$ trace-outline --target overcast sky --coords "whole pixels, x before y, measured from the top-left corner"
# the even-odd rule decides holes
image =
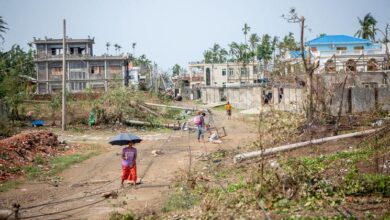
[[[94,53],[98,56],[106,51],[105,42],[121,44],[123,52],[132,52],[131,45],[133,41],[137,43],[135,51],[136,56],[144,54],[166,70],[177,63],[185,67],[188,62],[201,60],[203,51],[211,47],[215,42],[226,48],[231,41],[244,42],[244,37],[241,30],[245,22],[251,27],[251,33],[276,35],[283,36],[291,32],[298,34],[299,28],[297,24],[289,24],[281,18],[281,14],[286,14],[291,7],[295,7],[298,13],[306,17],[308,26],[312,29],[311,33],[307,33],[307,41],[322,33],[353,35],[359,28],[357,17],[362,17],[369,12],[378,20],[378,27],[383,29],[386,23],[390,23],[390,0],[243,0],[75,0],[0,0],[0,15],[8,24],[9,29],[5,35],[5,42],[0,46],[3,50],[7,50],[14,44],[20,44],[27,49],[27,43],[32,41],[33,37],[42,38],[46,37],[57,38],[62,37],[62,18],[67,19],[67,36],[75,38],[95,37]],[[110,53],[115,53],[113,46]]]

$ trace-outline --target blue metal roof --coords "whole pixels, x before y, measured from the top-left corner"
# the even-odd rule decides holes
[[[308,46],[322,45],[335,44],[335,45],[340,44],[372,44],[372,42],[366,39],[357,38],[345,35],[326,35],[319,37],[309,41],[304,44]]]
[[[301,58],[301,54],[302,54],[300,50],[296,50],[298,51],[289,51],[291,59],[292,58]],[[307,55],[307,51],[304,51],[305,57]]]

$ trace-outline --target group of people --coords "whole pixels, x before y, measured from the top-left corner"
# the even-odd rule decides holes
[[[133,142],[129,141],[127,146],[122,149],[122,155],[121,153],[122,160],[122,164],[121,162],[122,167],[121,186],[123,187],[125,181],[128,180],[135,188],[137,179],[137,169],[136,165],[137,155],[137,150],[134,146]],[[197,129],[197,138],[198,142],[204,139],[204,133],[207,129],[205,121],[206,113],[199,111],[193,120],[195,125]],[[230,120],[232,112],[232,107],[228,101],[225,106],[226,114]]]

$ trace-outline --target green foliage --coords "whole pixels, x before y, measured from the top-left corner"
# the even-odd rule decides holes
[[[204,51],[203,55],[204,57],[204,62],[207,63],[223,63],[227,61],[227,57],[228,53],[226,49],[222,48],[221,47],[219,44],[215,43],[211,49]]]
[[[11,189],[13,189],[20,185],[22,182],[19,180],[11,180],[1,183],[0,184],[0,192],[5,192]]]
[[[10,127],[11,122],[9,120],[6,116],[1,116],[0,114],[0,138],[3,137],[7,137],[11,136],[15,133],[15,129],[11,126]]]
[[[347,195],[357,195],[357,196],[375,193],[379,193],[386,197],[390,197],[390,176],[378,174],[363,174],[359,173],[355,170],[354,170],[348,174],[345,179],[344,183],[344,187]]]
[[[172,68],[172,76],[178,76],[180,73],[182,68],[181,67],[179,64],[175,64]]]
[[[198,201],[198,197],[185,191],[186,190],[177,190],[177,191],[173,193],[169,196],[168,200],[164,206],[162,210],[164,212],[168,212],[178,210],[188,209],[192,207]]]
[[[48,171],[48,175],[53,175],[58,173],[64,170],[72,165],[76,163],[79,163],[92,157],[93,156],[97,155],[97,152],[91,152],[87,154],[83,154],[75,153],[77,154],[59,156],[52,158],[50,162],[51,168],[49,172]]]
[[[121,214],[121,213],[114,211],[116,212],[111,212],[109,216],[109,220],[132,220],[136,219],[132,213]]]
[[[2,16],[0,16],[0,37],[3,41],[4,39],[3,33],[6,33],[6,30],[8,30],[7,26],[6,28],[7,23],[3,20]]]
[[[359,23],[361,27],[360,28],[355,34],[355,36],[360,37],[364,39],[369,39],[375,41],[375,38],[376,30],[375,26],[377,23],[376,19],[369,13],[364,16],[363,20],[360,18],[358,18]]]
[[[36,155],[34,159],[34,163],[38,165],[42,165],[45,164],[45,160],[39,155]]]
[[[32,166],[27,166],[22,169],[24,170],[26,174],[28,179],[33,179],[39,177],[42,173],[42,169],[41,171],[40,167]]]
[[[235,183],[229,184],[226,190],[230,193],[235,192],[241,189],[246,187],[246,183],[242,182],[238,182],[240,183]]]
[[[0,52],[0,99],[5,103],[8,108],[10,115],[11,119],[19,119],[19,107],[23,100],[26,99],[27,95],[32,92],[33,88],[29,86],[27,81],[26,76],[34,76],[33,51],[31,50],[27,52],[23,51],[19,45],[14,45],[9,51],[5,52]]]

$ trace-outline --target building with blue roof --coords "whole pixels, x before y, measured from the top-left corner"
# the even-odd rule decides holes
[[[345,35],[324,35],[305,42],[306,49],[305,54],[307,58],[309,54],[312,61],[318,60],[320,65],[316,72],[316,73],[327,72],[351,71],[354,72],[365,72],[383,70],[388,69],[388,64],[385,68],[385,64],[386,55],[383,47],[366,39],[357,38]],[[285,58],[289,65],[285,72],[287,74],[295,71],[297,65],[301,65],[301,51],[289,51]]]
[[[357,38],[345,35],[325,35],[306,42],[305,45],[309,47],[311,52],[316,56],[337,55],[353,55],[370,54],[374,54],[380,51],[380,46],[366,39]]]

